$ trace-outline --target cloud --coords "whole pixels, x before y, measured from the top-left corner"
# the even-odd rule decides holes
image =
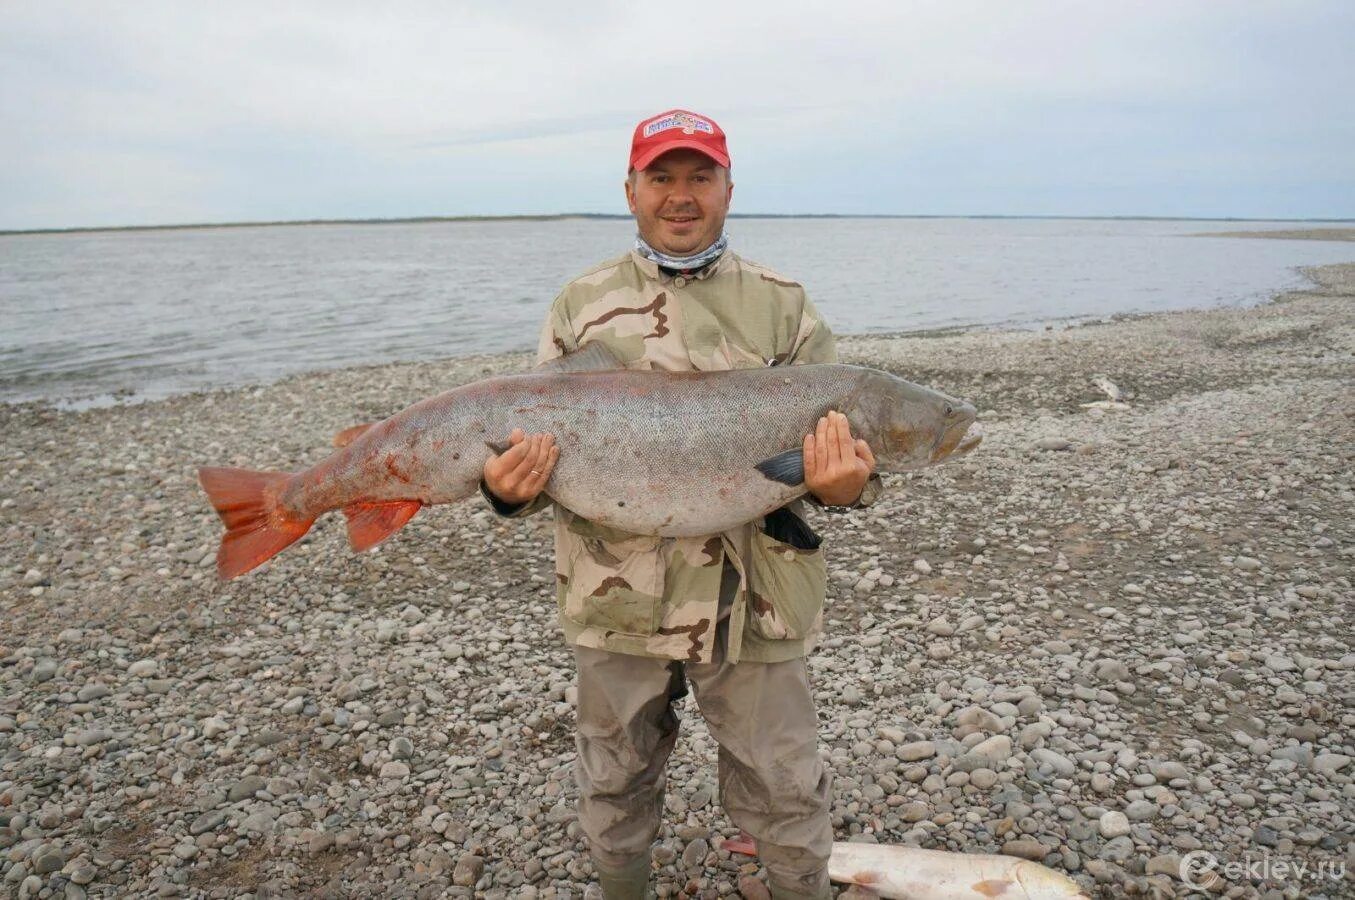
[[[1232,214],[1351,215],[1355,200],[1347,151],[1355,128],[1343,113],[1355,67],[1344,41],[1355,28],[1355,9],[1343,2],[1194,4],[1155,2],[1136,4],[938,2],[882,3],[696,3],[677,8],[638,4],[252,3],[205,5],[146,0],[134,4],[10,3],[0,41],[0,124],[0,227],[138,223],[166,214],[196,220],[336,216],[616,209],[615,185],[634,121],[666,106],[690,106],[718,118],[729,132],[744,211],[946,212],[965,196],[967,212],[1022,213],[1041,195],[1040,211],[1113,214],[1184,208],[1211,215],[1229,178]]]

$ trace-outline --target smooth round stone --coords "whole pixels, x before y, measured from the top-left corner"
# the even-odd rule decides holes
[[[59,871],[65,866],[65,859],[63,854],[57,847],[50,845],[42,845],[34,852],[31,858],[31,865],[37,874],[44,875]]]
[[[400,779],[410,776],[410,767],[404,762],[392,760],[383,764],[379,774],[381,778]]]
[[[681,856],[683,865],[687,868],[694,868],[702,865],[710,849],[708,841],[704,838],[698,838],[688,843]]]
[[[895,754],[898,759],[904,762],[912,762],[930,758],[936,755],[937,750],[935,743],[929,740],[925,740],[903,744],[896,749]]]
[[[1100,849],[1099,858],[1119,863],[1128,859],[1134,852],[1132,840],[1127,836],[1120,836],[1110,840]]]
[[[1152,820],[1157,817],[1158,807],[1153,802],[1145,800],[1136,800],[1128,804],[1123,812],[1130,822],[1140,822]]]
[[[132,663],[127,669],[127,673],[134,677],[148,677],[154,675],[158,668],[158,664],[156,660],[152,659],[143,659]]]
[[[216,828],[226,820],[226,813],[221,810],[210,810],[203,813],[193,820],[188,829],[191,835],[199,835]]]
[[[998,777],[997,773],[990,769],[982,768],[978,768],[969,773],[969,783],[975,787],[982,790],[986,790],[993,787],[998,782]]]
[[[927,818],[930,812],[929,807],[926,803],[914,801],[900,808],[899,815],[904,822],[913,823],[921,821]]]
[[[1108,811],[1101,816],[1098,821],[1098,828],[1101,835],[1106,838],[1116,838],[1130,833],[1130,821],[1125,813],[1117,811]]]
[[[1028,839],[1017,839],[1006,843],[1001,847],[1001,852],[1006,855],[1015,856],[1034,861],[1040,861],[1049,853],[1050,848],[1036,840]]]

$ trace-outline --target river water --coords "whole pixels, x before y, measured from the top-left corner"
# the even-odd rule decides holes
[[[547,305],[567,279],[628,249],[634,230],[629,220],[567,219],[352,225],[316,225],[0,236],[0,400],[100,401],[112,397],[151,398],[204,388],[265,382],[300,371],[531,348]],[[1255,303],[1303,282],[1295,267],[1355,260],[1355,246],[1334,242],[1197,237],[1200,232],[1295,227],[1291,224],[1114,220],[912,219],[730,219],[728,229],[735,250],[802,283],[837,333],[892,332],[967,326],[1039,326],[1131,312]]]

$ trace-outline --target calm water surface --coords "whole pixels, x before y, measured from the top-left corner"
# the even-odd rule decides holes
[[[600,261],[625,252],[634,232],[629,220],[563,220],[374,225],[323,225],[0,237],[0,400],[155,397],[202,388],[263,382],[297,371],[532,348],[546,307],[564,282]],[[941,219],[739,219],[728,223],[735,250],[802,282],[838,334],[978,325],[1032,325],[1128,312],[1253,303],[1303,281],[1295,267],[1355,260],[1355,247],[1343,243],[1191,237],[1197,232],[1290,227],[1271,223]]]

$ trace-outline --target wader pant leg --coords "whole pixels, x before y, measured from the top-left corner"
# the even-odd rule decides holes
[[[587,837],[606,900],[638,900],[647,888],[650,870],[650,849],[658,831],[663,807],[664,769],[678,735],[678,718],[670,703],[685,695],[687,677],[695,688],[699,707],[720,747],[718,760],[721,802],[733,822],[754,837],[776,900],[820,900],[831,896],[826,868],[832,840],[829,806],[830,779],[817,756],[817,723],[804,658],[778,663],[725,663],[729,611],[738,583],[737,572],[728,567],[722,582],[719,625],[712,664],[694,664],[632,656],[575,646],[578,676],[577,765],[579,825]]]
[[[831,779],[818,756],[818,725],[804,657],[776,663],[726,663],[722,660],[708,664],[686,663],[686,672],[702,714],[719,746],[718,765],[721,803],[731,820],[754,838],[775,900],[831,898],[827,867],[833,837],[829,811]]]
[[[606,900],[638,900],[645,895],[650,875],[650,850],[658,832],[663,807],[664,769],[678,735],[678,718],[671,706],[671,698],[686,693],[679,663],[575,646],[578,686],[576,781],[579,789],[579,824],[586,837]]]

